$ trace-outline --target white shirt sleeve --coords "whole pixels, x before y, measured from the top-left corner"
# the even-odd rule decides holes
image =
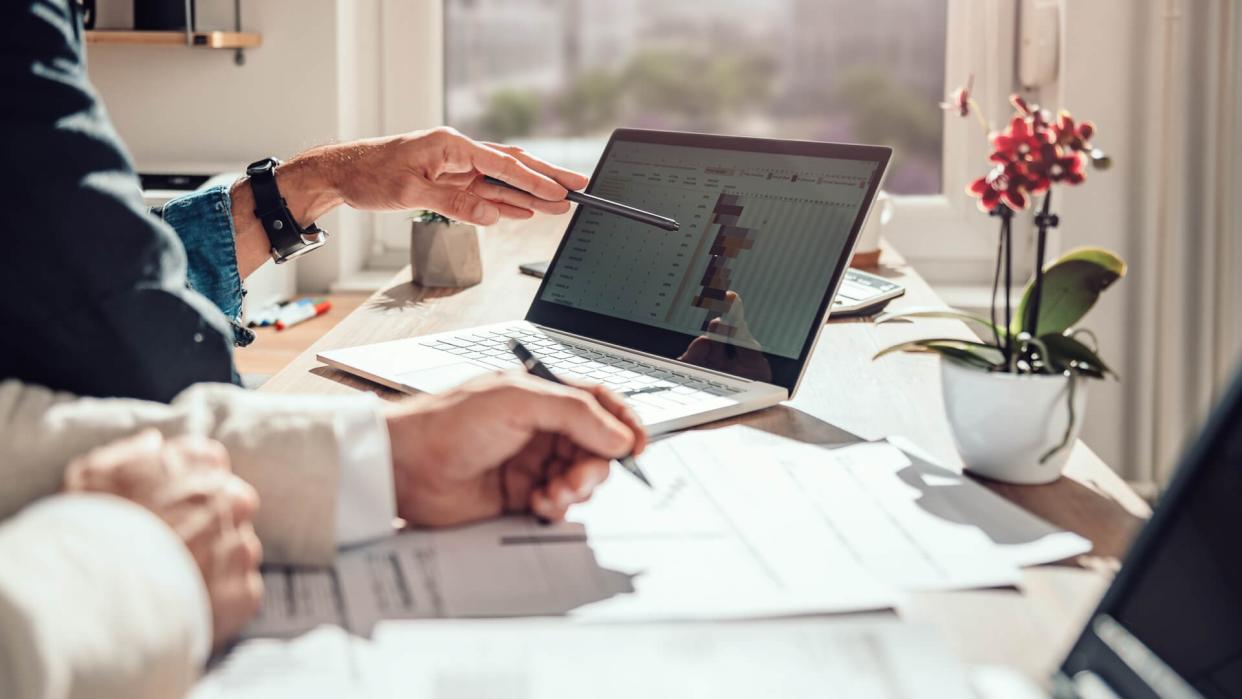
[[[209,597],[197,565],[184,544],[162,520],[136,504],[107,494],[58,494],[35,503],[0,525],[0,682],[0,696],[10,699],[61,697],[89,697],[101,699],[153,699],[183,695],[199,675],[212,643],[212,617]]]
[[[379,399],[372,399],[370,409],[348,409],[340,411],[336,424],[339,437],[341,467],[339,477],[335,532],[338,546],[346,546],[392,535],[396,510],[390,441],[386,425],[379,407]]]

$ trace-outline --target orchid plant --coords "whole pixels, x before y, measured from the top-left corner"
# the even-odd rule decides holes
[[[983,342],[951,338],[931,338],[906,342],[881,350],[876,357],[895,352],[933,353],[985,371],[1024,374],[1066,375],[1069,379],[1071,412],[1076,377],[1102,378],[1113,373],[1099,356],[1094,334],[1076,326],[1105,290],[1125,274],[1125,263],[1114,253],[1098,248],[1076,248],[1045,267],[1047,234],[1060,220],[1051,210],[1053,185],[1074,186],[1084,183],[1089,166],[1103,171],[1112,163],[1107,155],[1091,143],[1097,131],[1091,121],[1076,122],[1070,113],[1063,110],[1056,116],[1016,94],[1009,99],[1014,111],[1004,129],[993,129],[982,114],[968,84],[954,92],[941,106],[964,117],[976,115],[991,145],[988,172],[969,184],[966,193],[978,199],[979,209],[1001,220],[989,318],[958,310],[924,308],[883,315],[876,322],[922,317],[962,319],[983,329]],[[1037,228],[1035,266],[1031,280],[1015,309],[1010,295],[1013,277],[1012,220],[1016,212],[1028,209],[1036,198],[1041,198],[1033,220]]]

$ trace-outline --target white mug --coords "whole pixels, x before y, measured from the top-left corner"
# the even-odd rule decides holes
[[[877,193],[870,212],[860,234],[851,263],[853,267],[874,267],[878,265],[880,250],[880,236],[881,230],[891,219],[893,215],[891,198],[887,192],[882,190]]]

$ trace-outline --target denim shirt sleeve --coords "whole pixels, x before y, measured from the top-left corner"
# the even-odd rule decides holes
[[[188,286],[214,303],[232,323],[236,346],[246,346],[254,340],[254,333],[240,324],[242,304],[245,293],[237,266],[234,229],[229,190],[227,186],[217,186],[178,197],[166,203],[160,212],[162,219],[173,228],[183,243],[187,256],[187,272]]]

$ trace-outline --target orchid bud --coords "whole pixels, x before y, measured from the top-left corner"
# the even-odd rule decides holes
[[[1098,148],[1093,148],[1090,152],[1090,158],[1093,167],[1100,170],[1105,170],[1111,167],[1111,158],[1100,149]]]
[[[1014,108],[1024,115],[1031,115],[1031,108],[1024,98],[1017,94],[1012,94],[1010,97],[1010,101]]]

